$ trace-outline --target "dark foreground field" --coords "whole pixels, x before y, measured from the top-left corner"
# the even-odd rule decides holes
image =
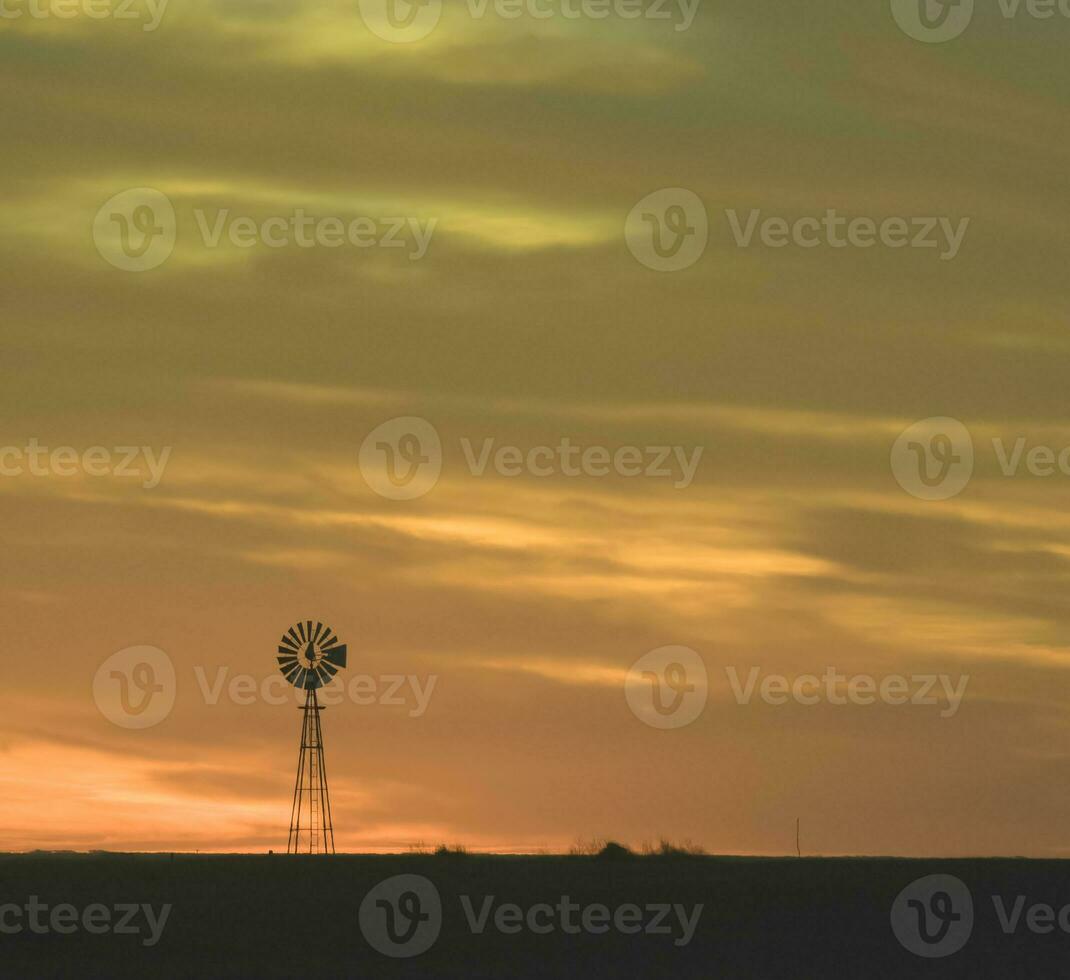
[[[1056,977],[1070,974],[1070,933],[1060,927],[1060,909],[1070,901],[1070,878],[1066,862],[1011,860],[792,859],[427,856],[349,856],[302,858],[280,856],[0,855],[0,977],[496,977],[761,978]],[[942,931],[964,930],[962,948],[942,958],[926,958],[906,949],[893,932],[889,919],[896,896],[913,881],[935,873],[960,879],[974,902],[972,929],[961,917],[963,895],[943,889],[914,901],[948,920]],[[941,921],[933,918],[918,949],[938,950]],[[915,910],[907,905],[907,933]]]

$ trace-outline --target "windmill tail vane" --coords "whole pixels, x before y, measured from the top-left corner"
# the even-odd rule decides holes
[[[302,709],[302,730],[287,849],[287,853],[335,853],[334,837],[320,717],[323,708],[318,701],[317,690],[331,680],[347,664],[347,648],[331,630],[321,622],[309,620],[291,626],[279,640],[277,661],[280,671],[290,684],[307,692]]]

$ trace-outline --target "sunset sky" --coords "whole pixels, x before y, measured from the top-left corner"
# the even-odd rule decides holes
[[[1070,475],[1003,474],[994,445],[1070,447],[1067,273],[1069,19],[1007,18],[982,2],[963,37],[933,45],[906,36],[880,0],[799,3],[703,0],[685,30],[675,0],[666,19],[471,16],[465,3],[448,0],[432,33],[406,44],[377,37],[353,0],[171,0],[158,22],[49,16],[0,19],[2,447],[171,448],[159,480],[88,472],[0,475],[3,540],[0,595],[7,667],[0,697],[0,849],[284,850],[301,720],[293,705],[206,697],[198,677],[274,676],[276,639],[296,620],[323,619],[349,644],[349,675],[434,677],[427,706],[343,701],[322,716],[338,850],[402,850],[418,842],[498,850],[565,850],[579,838],[691,840],[717,853],[793,854],[798,816],[803,853],[1066,856],[1070,845]],[[952,717],[932,705],[737,704],[725,669],[794,678],[834,667],[844,675],[968,675],[966,695]],[[769,217],[969,218],[958,255],[931,248],[737,246],[726,210]],[[702,447],[692,483],[648,476],[471,473],[462,444],[553,448],[566,438],[579,447]],[[197,217],[231,216],[404,219],[405,248],[205,245]],[[667,644],[696,650],[709,672],[708,704],[692,724],[657,731],[630,711],[623,680],[636,659]],[[973,436],[974,476],[956,497],[924,501],[901,489],[889,461],[897,435],[931,416],[959,419]],[[158,725],[132,730],[110,723],[92,696],[98,666],[133,645],[157,646],[175,664],[175,706]],[[688,268],[659,272],[634,258],[623,232],[635,204],[664,187],[692,191],[708,215],[708,245]],[[358,465],[365,436],[397,416],[425,419],[442,439],[442,478],[416,500],[377,494]],[[117,194],[147,186],[173,204],[178,240],[167,261],[142,273],[115,267],[93,229],[98,210]],[[420,258],[412,228],[433,229]]]

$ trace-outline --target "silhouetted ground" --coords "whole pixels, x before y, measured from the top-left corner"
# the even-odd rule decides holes
[[[1070,971],[1070,934],[1058,926],[1058,909],[1070,902],[1070,866],[1061,861],[992,860],[812,859],[526,857],[417,855],[309,857],[266,856],[0,855],[0,902],[25,907],[32,895],[48,907],[70,902],[80,918],[90,905],[104,905],[114,926],[119,905],[173,906],[156,944],[148,947],[149,923],[141,912],[126,926],[140,928],[140,934],[89,933],[82,924],[71,934],[30,932],[27,912],[0,911],[0,924],[24,926],[22,933],[0,933],[0,977],[451,977],[792,978],[899,978],[922,977],[1017,978],[1066,976]],[[957,876],[972,892],[975,921],[966,946],[946,958],[926,960],[903,948],[890,927],[890,911],[897,894],[913,880],[935,873]],[[382,880],[401,874],[422,876],[433,884],[442,902],[441,932],[426,951],[410,959],[391,958],[371,946],[365,932],[385,936],[386,907],[370,902],[363,931],[360,907],[365,894]],[[689,942],[674,912],[659,924],[671,933],[583,932],[582,912],[569,912],[568,924],[579,933],[565,932],[559,910],[536,909],[533,931],[524,924],[516,934],[497,931],[492,910],[483,933],[475,934],[465,918],[463,895],[478,916],[487,896],[528,909],[537,905],[605,905],[613,916],[622,905],[640,908],[619,914],[626,929],[650,926],[659,906],[703,907]],[[1019,894],[1026,897],[1016,933],[1004,932],[991,896],[1000,896],[1011,912]],[[1043,902],[1055,908],[1051,932],[1031,932],[1024,907]],[[398,939],[414,923],[413,943],[425,939],[431,922],[402,916],[394,922]],[[424,891],[414,904],[411,880],[402,884],[404,909],[424,915],[432,904]],[[600,930],[603,914],[596,907],[588,924]],[[99,930],[105,914],[96,908],[89,923]],[[1042,909],[1031,920],[1043,930],[1049,923]],[[62,911],[58,922],[63,929],[72,913]]]

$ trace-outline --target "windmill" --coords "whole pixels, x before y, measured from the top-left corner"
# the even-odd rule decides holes
[[[325,624],[308,620],[291,626],[279,641],[277,661],[283,676],[297,689],[306,690],[298,766],[291,815],[287,853],[335,853],[334,839],[319,713],[323,708],[318,704],[317,689],[330,682],[339,669],[346,667],[347,649]]]

